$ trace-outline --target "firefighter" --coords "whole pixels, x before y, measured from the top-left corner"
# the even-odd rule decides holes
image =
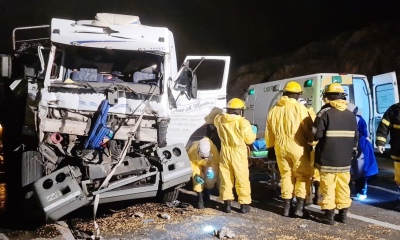
[[[325,212],[323,217],[317,219],[317,221],[330,225],[334,225],[334,219],[342,223],[346,223],[348,210],[351,205],[350,190],[349,185],[351,160],[356,154],[358,139],[358,129],[355,115],[347,109],[346,93],[341,85],[337,83],[331,83],[322,94],[328,101],[317,114],[313,128],[314,140],[318,141],[315,151],[315,166],[320,170],[320,192],[322,199],[319,203],[321,209]],[[336,219],[334,215],[335,208],[340,211]]]
[[[241,213],[247,213],[250,211],[251,195],[248,164],[248,153],[246,144],[249,145],[255,141],[256,135],[252,130],[250,122],[243,117],[245,106],[244,102],[240,99],[234,98],[227,103],[227,113],[217,115],[214,120],[214,125],[216,126],[221,142],[220,165],[220,197],[225,203],[224,211],[228,213],[231,212],[231,201],[235,199],[232,191],[234,182],[238,197],[238,201],[241,205]]]
[[[281,195],[284,202],[284,207],[283,216],[289,216],[291,212],[291,203],[295,195],[296,198],[296,205],[293,214],[297,217],[303,217],[303,212],[305,200],[307,193],[306,187],[311,185],[312,167],[310,163],[310,153],[312,148],[309,144],[313,139],[313,135],[311,134],[312,120],[308,113],[307,107],[297,101],[302,92],[302,88],[297,82],[291,81],[286,84],[282,96],[277,103],[269,112],[266,125],[265,137],[268,150],[274,147],[278,166],[281,177]]]
[[[379,152],[382,153],[385,151],[385,145],[387,138],[387,136],[390,132],[390,143],[389,141],[391,147],[390,151],[390,155],[394,162],[394,173],[395,177],[394,180],[398,186],[399,200],[399,204],[396,208],[400,210],[400,102],[389,107],[385,113],[377,129],[376,136],[377,136],[376,140],[376,144]]]
[[[220,157],[217,148],[209,138],[205,137],[199,141],[195,141],[191,146],[188,151],[188,155],[191,162],[193,183],[193,189],[197,194],[198,199],[197,208],[202,210],[204,207],[204,202],[208,203],[210,200],[210,191],[215,185],[217,181],[219,169],[219,159]]]

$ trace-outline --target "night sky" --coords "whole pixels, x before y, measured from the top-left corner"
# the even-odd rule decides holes
[[[294,50],[314,41],[324,40],[344,31],[356,30],[374,23],[382,23],[400,19],[400,0],[378,0],[374,1],[364,0],[289,0],[274,1],[270,0],[155,0],[59,0],[0,0],[1,13],[0,18],[0,48],[2,53],[11,50],[11,32],[14,27],[34,25],[49,24],[52,17],[72,19],[94,19],[96,12],[105,12],[135,15],[139,16],[142,24],[147,25],[168,27],[174,34],[177,47],[179,65],[185,56],[189,54],[196,54],[210,55],[215,54],[232,56],[233,66],[259,60],[263,58],[286,53]]]

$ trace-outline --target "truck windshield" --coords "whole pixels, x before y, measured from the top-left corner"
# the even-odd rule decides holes
[[[155,84],[159,78],[163,73],[163,56],[153,54],[144,52],[120,50],[114,50],[95,48],[71,46],[62,46],[65,53],[64,64],[64,75],[62,80],[65,80],[69,78],[74,81],[101,82],[127,82],[147,84]],[[55,61],[56,65],[61,64],[61,61]]]

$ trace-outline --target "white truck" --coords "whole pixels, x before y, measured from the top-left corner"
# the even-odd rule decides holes
[[[259,130],[258,137],[262,138],[265,134],[266,120],[268,112],[282,95],[282,90],[287,82],[291,81],[295,81],[303,86],[303,93],[301,97],[306,99],[308,107],[312,107],[315,112],[318,112],[324,104],[322,100],[322,93],[326,86],[332,83],[340,83],[348,95],[347,100],[357,106],[361,112],[369,127],[369,131],[374,143],[375,141],[376,129],[385,111],[393,104],[399,102],[399,94],[396,75],[394,72],[384,74],[372,77],[372,90],[366,75],[353,74],[321,73],[262,83],[249,86],[245,99],[246,104],[245,117],[253,124],[257,125]]]
[[[14,184],[16,189],[22,187],[25,197],[37,199],[48,221],[54,221],[83,206],[93,204],[96,195],[102,203],[158,196],[163,201],[172,201],[177,198],[180,187],[189,181],[192,172],[185,147],[202,136],[206,118],[214,108],[223,109],[226,104],[226,90],[230,61],[230,56],[188,56],[178,72],[176,52],[173,35],[168,28],[141,25],[139,17],[119,14],[97,13],[95,20],[70,20],[53,18],[50,25],[16,28],[13,33],[14,55],[1,55],[2,99],[2,121],[4,132],[4,145],[8,153],[5,157],[9,172],[7,186]],[[37,32],[44,28],[50,32],[50,37],[18,40],[17,34],[32,31]]]

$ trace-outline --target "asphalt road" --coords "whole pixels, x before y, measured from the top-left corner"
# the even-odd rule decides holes
[[[213,230],[218,230],[225,226],[232,230],[236,235],[235,239],[367,239],[400,239],[400,212],[394,210],[397,204],[397,188],[393,180],[392,161],[385,159],[378,159],[380,171],[378,178],[370,184],[367,200],[360,202],[354,201],[350,210],[348,224],[335,223],[334,227],[318,223],[311,219],[298,219],[281,217],[282,203],[275,191],[264,183],[268,178],[263,169],[252,168],[252,208],[250,214],[242,214],[238,212],[239,204],[234,202],[235,209],[229,214],[221,212],[222,202],[214,195],[212,199],[213,207],[200,210],[191,208],[168,207],[164,205],[155,203],[145,203],[145,201],[127,202],[102,205],[97,215],[97,221],[101,228],[101,236],[106,239],[218,239],[213,236]],[[19,229],[15,225],[13,230],[0,226],[0,231],[10,239],[60,239],[89,238],[92,234],[92,209],[88,207],[72,213],[64,219],[69,225],[49,224],[36,229]],[[193,204],[197,201],[195,195],[188,186],[181,190],[178,201]],[[312,212],[313,216],[321,216],[318,206],[313,205],[308,207]],[[163,212],[170,215],[171,219],[167,220],[160,217]],[[138,212],[144,213],[144,217],[140,218],[133,216]],[[74,231],[74,238],[71,233],[71,229],[80,231]]]

